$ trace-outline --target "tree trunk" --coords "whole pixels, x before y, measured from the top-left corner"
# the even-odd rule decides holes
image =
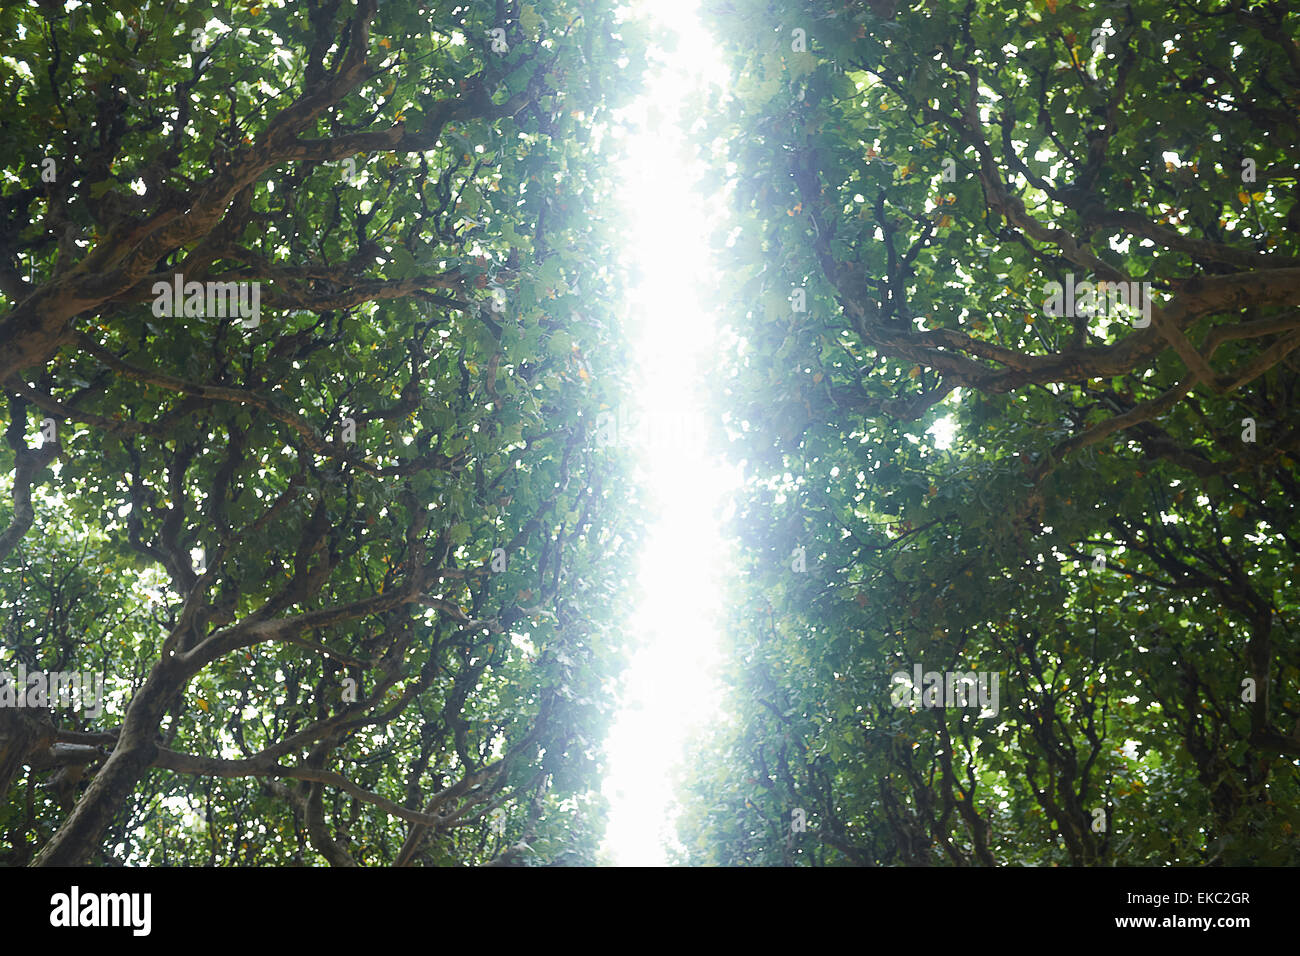
[[[169,701],[186,683],[190,675],[182,670],[173,657],[158,663],[128,706],[116,746],[67,819],[33,861],[32,866],[70,866],[86,864],[99,845],[106,828],[129,794],[151,765],[155,757],[157,729]]]

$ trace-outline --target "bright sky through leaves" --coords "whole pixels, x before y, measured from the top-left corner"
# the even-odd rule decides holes
[[[640,368],[636,399],[641,427],[619,437],[639,458],[653,516],[639,570],[642,602],[631,626],[639,647],[627,674],[626,702],[608,741],[611,770],[604,789],[612,805],[605,849],[612,862],[623,865],[664,864],[663,838],[670,832],[671,771],[691,726],[713,716],[718,695],[711,676],[716,650],[721,575],[726,566],[719,526],[729,472],[705,452],[706,411],[704,393],[715,347],[715,307],[708,242],[710,216],[705,199],[692,188],[698,167],[691,161],[689,92],[703,82],[720,82],[721,69],[710,38],[697,24],[692,0],[642,3],[634,12],[652,25],[660,64],[648,81],[645,94],[627,113],[631,126],[622,191],[627,229],[624,255],[633,275],[631,299],[634,350]]]

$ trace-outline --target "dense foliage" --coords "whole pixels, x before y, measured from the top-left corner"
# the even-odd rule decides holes
[[[1296,404],[1300,337],[1300,57],[1296,17],[1283,2],[1209,0],[1176,3],[967,0],[779,3],[732,0],[707,5],[735,77],[730,93],[699,108],[710,119],[702,140],[740,217],[720,244],[734,340],[719,393],[747,479],[735,526],[744,557],[731,596],[727,721],[700,744],[683,782],[682,859],[692,862],[791,864],[1294,864],[1300,860],[1300,582]],[[999,675],[1000,704],[987,710],[893,697],[919,663],[925,672]],[[1149,309],[1049,308],[1053,283],[1150,282]]]
[[[640,40],[609,3],[568,0],[481,3],[320,0],[245,3],[232,7],[154,1],[6,6],[0,13],[0,188],[0,377],[7,399],[0,534],[0,670],[95,673],[106,682],[105,708],[0,708],[0,860],[6,863],[509,864],[593,860],[604,812],[595,786],[622,648],[619,623],[638,518],[622,457],[592,439],[598,413],[618,403],[626,370],[612,232],[600,211],[609,190],[608,112],[628,96],[641,66]],[[211,298],[171,309],[154,286],[179,281],[257,283],[261,312],[215,315]]]

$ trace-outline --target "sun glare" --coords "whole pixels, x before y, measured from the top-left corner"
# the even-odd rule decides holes
[[[719,212],[693,188],[698,170],[689,141],[691,93],[706,83],[719,83],[722,71],[708,35],[697,24],[693,0],[648,0],[632,10],[662,41],[643,96],[628,110],[627,160],[620,177],[627,231],[624,252],[631,274],[632,341],[638,367],[635,407],[619,415],[618,437],[639,459],[639,479],[649,495],[652,518],[639,568],[640,604],[632,625],[638,648],[627,675],[625,706],[609,737],[610,772],[603,789],[612,806],[604,850],[610,862],[623,865],[659,865],[665,862],[664,841],[672,839],[670,774],[691,729],[712,718],[719,698],[712,677],[716,656],[721,574],[726,570],[719,518],[732,473],[707,453],[704,440],[707,427],[704,387],[715,350],[716,308],[707,239]]]

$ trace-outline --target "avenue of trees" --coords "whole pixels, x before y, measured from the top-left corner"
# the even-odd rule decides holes
[[[602,744],[619,697],[643,513],[629,455],[601,438],[601,420],[629,401],[623,237],[616,216],[617,109],[637,94],[650,40],[613,0],[248,0],[216,6],[168,0],[30,1],[0,11],[0,865],[550,865],[596,863],[604,826]],[[701,96],[692,134],[732,215],[715,242],[725,344],[714,377],[718,425],[745,476],[731,527],[740,564],[727,569],[722,719],[695,739],[679,780],[679,863],[736,865],[1296,865],[1300,859],[1300,30],[1286,0],[702,0],[705,28],[730,67],[729,85]],[[980,675],[988,707],[917,686],[913,675]],[[42,678],[82,680],[80,698],[57,700]]]
[[[6,4],[0,23],[0,384],[4,392],[0,529],[0,670],[95,675],[105,683],[103,713],[80,707],[0,707],[0,864],[508,864],[592,862],[602,831],[599,758],[622,660],[628,565],[639,527],[621,456],[592,440],[599,412],[618,405],[628,365],[619,325],[616,231],[606,220],[610,143],[601,138],[611,108],[633,95],[644,54],[608,2],[545,0],[460,3],[340,0],[222,5],[112,0],[65,9],[61,3]],[[154,289],[176,282],[185,294],[174,304]]]
[[[1288,3],[1252,0],[1106,2],[967,0],[775,3],[731,0],[706,5],[734,77],[729,95],[701,104],[701,144],[738,216],[718,243],[733,340],[717,391],[747,480],[734,524],[743,559],[730,594],[724,720],[700,741],[682,779],[681,859],[695,863],[899,865],[1294,864],[1300,861],[1300,536],[1297,405],[1300,394],[1300,31]],[[890,699],[895,673],[999,674],[998,713]],[[1150,283],[1146,312],[1097,303],[1051,309],[1052,285]]]

